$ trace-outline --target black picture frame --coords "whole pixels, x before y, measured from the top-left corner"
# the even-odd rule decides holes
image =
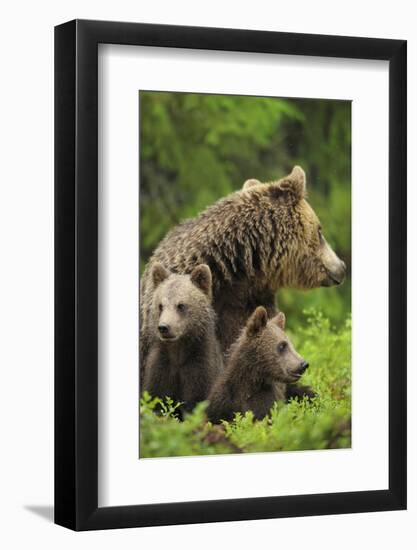
[[[332,514],[406,509],[406,41],[212,28],[204,28],[96,21],[74,20],[55,27],[55,523],[76,530],[85,530]],[[328,494],[314,494],[113,507],[98,507],[98,354],[97,346],[98,316],[98,45],[102,43],[200,49],[218,51],[232,51],[380,60],[389,61],[389,476],[389,489]]]

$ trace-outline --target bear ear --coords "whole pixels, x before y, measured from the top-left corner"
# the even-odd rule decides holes
[[[242,190],[247,190],[254,186],[262,184],[261,183],[259,180],[255,179],[249,179],[247,180],[246,180],[242,188]]]
[[[306,196],[306,178],[304,170],[299,166],[294,166],[294,167],[291,173],[277,182],[271,185],[271,193],[274,198],[286,199],[291,198],[293,201],[298,202]]]
[[[248,336],[254,336],[258,334],[266,327],[268,320],[267,312],[265,308],[259,305],[249,319],[246,326]]]
[[[211,298],[212,286],[212,277],[210,269],[207,264],[201,264],[196,266],[191,273],[191,282],[204,293]]]
[[[162,263],[156,262],[152,268],[152,272],[151,272],[154,288],[157,288],[170,274],[170,272],[161,264]]]
[[[284,313],[283,312],[279,312],[271,321],[275,323],[281,330],[284,330],[285,328],[286,318]]]
[[[306,178],[304,170],[299,166],[294,166],[293,170],[285,179],[289,182],[289,186],[292,190],[295,197],[300,200],[305,197],[306,193]]]

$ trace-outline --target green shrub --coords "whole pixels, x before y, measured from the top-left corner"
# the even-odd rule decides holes
[[[145,392],[140,402],[140,457],[156,457],[202,455],[249,452],[286,451],[317,449],[348,448],[351,444],[351,322],[350,315],[341,328],[334,328],[321,313],[310,310],[305,312],[307,319],[303,326],[286,328],[298,352],[311,364],[303,379],[303,383],[311,386],[318,394],[313,400],[293,400],[288,404],[281,402],[275,403],[269,416],[257,422],[250,411],[243,415],[238,412],[232,422],[223,422],[221,426],[212,425],[205,417],[206,402],[198,404],[192,413],[186,416],[184,421],[180,422],[177,417],[177,406],[169,397],[153,398]],[[164,408],[162,414],[155,414],[154,409],[158,403]]]

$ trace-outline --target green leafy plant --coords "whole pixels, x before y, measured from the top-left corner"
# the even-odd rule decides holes
[[[278,402],[274,404],[270,416],[258,421],[254,420],[252,412],[236,413],[234,420],[216,426],[207,421],[205,412],[207,402],[199,403],[192,413],[186,416],[182,423],[177,418],[178,405],[168,398],[163,399],[152,397],[145,392],[141,400],[140,411],[140,457],[207,455],[213,454],[346,448],[351,446],[351,318],[347,317],[342,327],[335,328],[323,314],[314,310],[304,311],[306,321],[300,326],[289,325],[288,332],[297,349],[310,363],[310,367],[303,377],[303,383],[311,385],[318,394],[314,399],[293,400],[289,403]],[[154,413],[157,406],[162,406],[163,413]]]

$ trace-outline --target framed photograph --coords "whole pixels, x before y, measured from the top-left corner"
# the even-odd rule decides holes
[[[76,20],[55,28],[55,523],[76,530],[84,530],[406,509],[406,41],[394,40]]]

